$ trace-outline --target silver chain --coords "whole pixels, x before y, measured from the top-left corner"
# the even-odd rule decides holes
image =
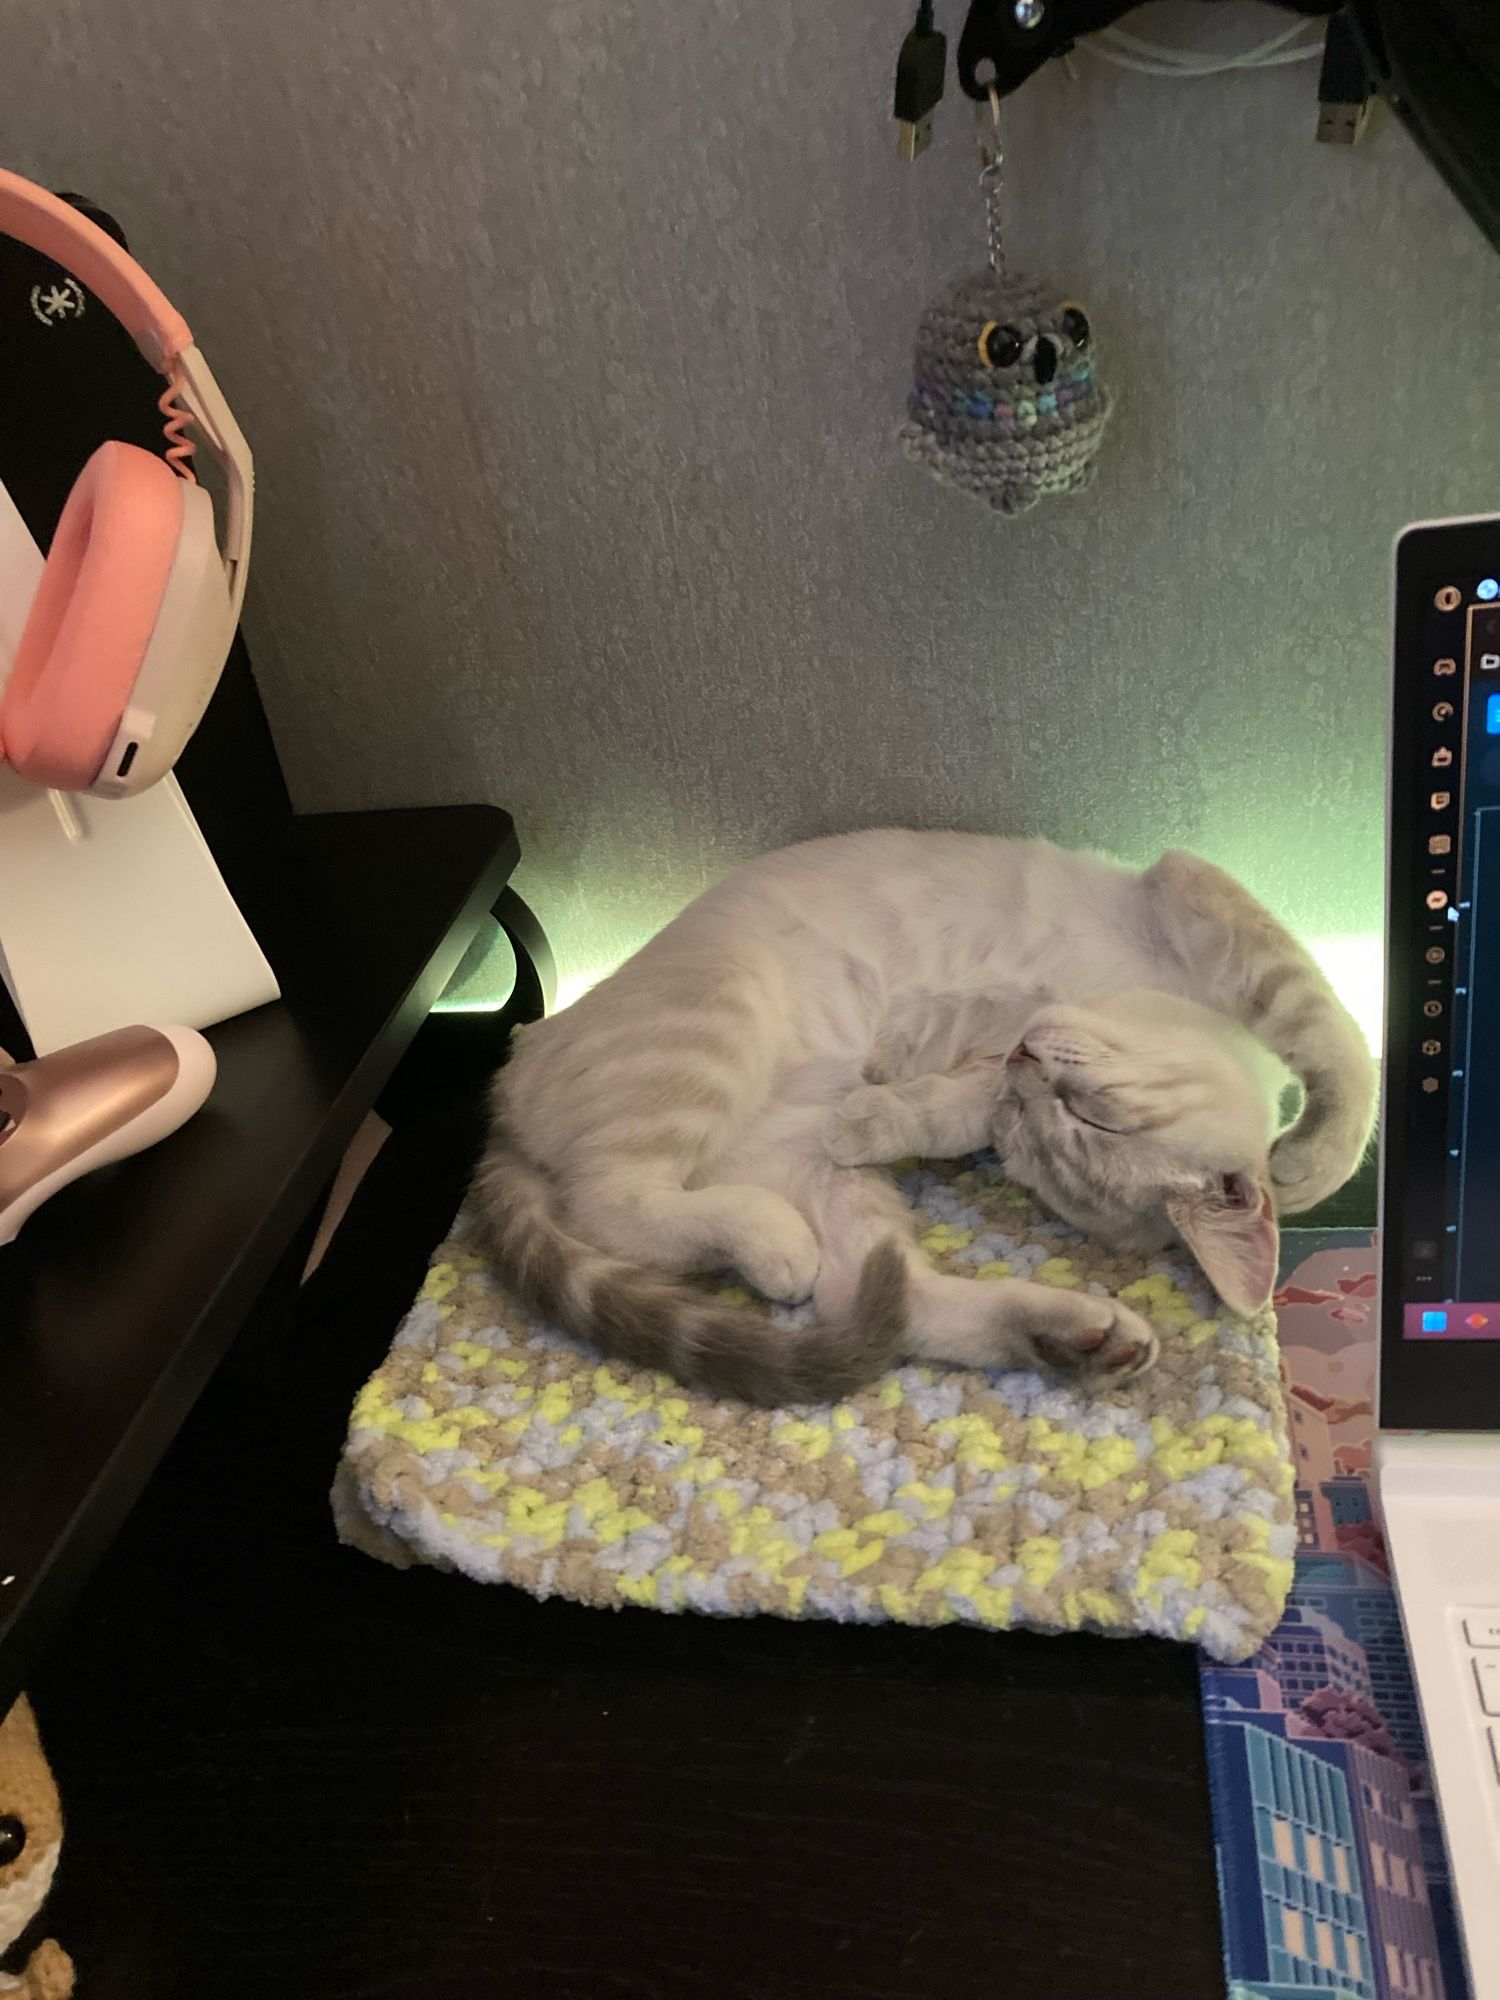
[[[985,207],[989,266],[1003,284],[1008,279],[1002,231],[1002,206],[1004,153],[1000,137],[999,94],[993,82],[988,90],[988,106],[977,105],[975,115],[981,167],[978,180]]]

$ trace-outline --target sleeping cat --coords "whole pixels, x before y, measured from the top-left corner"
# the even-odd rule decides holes
[[[491,1138],[477,1186],[498,1273],[529,1309],[634,1365],[664,1369],[690,1385],[768,1405],[840,1397],[902,1358],[981,1366],[1036,1366],[1121,1380],[1155,1359],[1152,1329],[1119,1301],[1014,1278],[982,1282],[936,1273],[915,1243],[911,1218],[880,1165],[910,1155],[951,1158],[993,1143],[1009,1175],[1092,1238],[1149,1253],[1181,1239],[1229,1307],[1251,1311],[1269,1300],[1277,1264],[1277,1213],[1308,1208],[1347,1179],[1369,1141],[1375,1073],[1361,1034],[1305,951],[1231,876],[1185,853],[1168,853],[1146,872],[1042,842],[939,833],[875,831],[808,842],[748,864],[699,898],[611,977],[558,1016],[525,1030],[493,1089]],[[772,1301],[815,1300],[817,1324],[790,1332],[680,1281],[685,1274],[730,1267]],[[1301,1115],[1278,1136],[1277,1110],[1289,1069],[1303,1088]]]

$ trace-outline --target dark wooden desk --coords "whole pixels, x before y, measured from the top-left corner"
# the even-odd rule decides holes
[[[245,1316],[330,1181],[342,1153],[463,955],[481,920],[500,900],[520,853],[510,818],[492,807],[461,807],[301,818],[272,850],[225,865],[225,875],[283,984],[283,1000],[213,1029],[219,1078],[205,1111],[161,1146],[68,1188],[35,1216],[0,1262],[0,1713],[20,1688],[44,1638],[118,1528]]]
[[[480,1132],[479,1078],[500,1057],[456,1017],[431,1024],[435,1046],[419,1077],[404,1063],[404,1107],[317,1274],[296,1295],[270,1295],[178,1438],[31,1682],[70,1818],[57,1887],[23,1948],[53,1934],[75,1955],[88,2000],[917,2000],[1221,2000],[1224,1991],[1196,1658],[1173,1643],[603,1613],[422,1570],[399,1573],[336,1545],[327,1496],[353,1393],[382,1357],[463,1192]],[[380,927],[401,924],[402,867],[371,852],[359,907],[378,956]],[[452,907],[481,908],[488,888],[454,892]],[[69,1391],[74,1422],[91,1407],[86,1383]],[[0,1398],[15,1373],[0,1341]],[[0,1409],[0,1453],[15,1428]]]
[[[461,1196],[480,1131],[476,1092],[431,1062],[312,1280],[258,1309],[51,1647],[31,1687],[70,1816],[57,1885],[29,1942],[51,1933],[75,1955],[85,2000],[1224,2000],[1196,1659],[1188,1646],[1130,1641],[598,1611],[425,1570],[395,1571],[336,1544],[327,1494],[354,1392],[383,1355]]]

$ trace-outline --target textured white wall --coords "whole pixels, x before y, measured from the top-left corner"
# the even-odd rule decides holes
[[[528,855],[524,881],[575,971],[617,955],[733,859],[796,836],[880,820],[1036,831],[1141,856],[1182,841],[1230,866],[1311,934],[1376,926],[1388,544],[1406,518],[1500,505],[1494,380],[1500,265],[1397,128],[1355,155],[1313,144],[1313,73],[1305,69],[1186,84],[1055,68],[1018,97],[1010,123],[1015,252],[1091,304],[1120,403],[1094,494],[1007,525],[906,467],[893,448],[913,324],[928,288],[981,253],[967,107],[945,101],[936,149],[912,170],[895,162],[887,93],[907,0],[611,0],[343,0],[337,8],[296,0],[8,0],[4,157],[21,170],[105,201],[195,325],[257,450],[262,486],[248,635],[295,794],[308,807],[492,798],[514,811]],[[1213,9],[1212,34],[1226,43],[1278,24],[1262,8]],[[1164,25],[1207,22],[1208,10],[1167,8]]]

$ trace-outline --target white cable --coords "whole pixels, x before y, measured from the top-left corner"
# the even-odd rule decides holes
[[[1097,32],[1102,38],[1106,38],[1136,55],[1163,60],[1189,68],[1226,62],[1254,64],[1282,49],[1302,35],[1311,24],[1303,18],[1294,22],[1265,41],[1243,51],[1229,52],[1175,50],[1147,40],[1118,25],[1112,25]]]
[[[1261,69],[1286,65],[1315,57],[1320,51],[1316,45],[1254,64],[1226,61],[1202,65],[1186,66],[1138,59],[1099,42],[1095,36],[1084,39],[1078,46],[1090,51],[1097,57],[1121,68],[1145,75],[1172,78],[1214,76],[1249,69]]]
[[[1250,62],[1233,57],[1191,63],[1155,58],[1142,58],[1119,48],[1100,35],[1085,40],[1083,46],[1103,58],[1146,73],[1170,76],[1208,76],[1238,70],[1266,68],[1293,64],[1316,56],[1320,50],[1320,44],[1310,43]]]
[[[1112,40],[1106,31],[1100,31],[1097,35],[1086,40],[1082,46],[1094,48],[1096,53],[1156,73],[1171,75],[1198,75],[1217,74],[1227,70],[1278,66],[1303,60],[1319,53],[1320,43],[1315,41],[1265,54],[1212,56],[1197,60],[1183,60],[1177,51],[1159,56],[1122,48]]]
[[[1079,45],[1119,67],[1142,74],[1171,77],[1217,75],[1237,70],[1277,67],[1315,58],[1321,51],[1324,39],[1319,33],[1307,42],[1293,42],[1311,23],[1299,20],[1268,40],[1245,51],[1221,54],[1175,49],[1147,41],[1117,27],[1105,28],[1083,39]]]

